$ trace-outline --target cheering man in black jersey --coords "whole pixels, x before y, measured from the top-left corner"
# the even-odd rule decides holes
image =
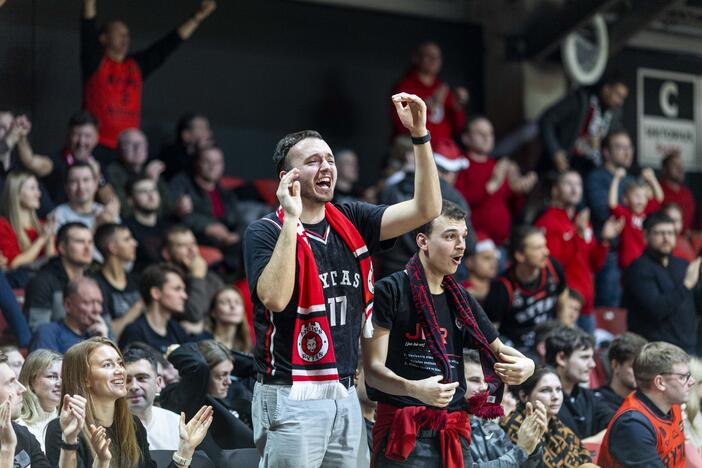
[[[416,241],[420,251],[410,259],[405,269],[380,280],[376,285],[373,337],[362,339],[365,371],[369,397],[378,401],[376,420],[373,431],[373,463],[375,467],[397,466],[420,467],[430,466],[471,467],[469,413],[480,417],[493,418],[501,415],[500,401],[503,389],[502,383],[519,384],[533,373],[534,363],[513,348],[504,345],[497,336],[496,331],[478,303],[452,276],[463,258],[467,233],[466,212],[451,202],[444,201],[441,215],[418,230]],[[475,395],[466,401],[466,383],[464,373],[463,348],[474,348],[478,350],[489,391]]]
[[[384,240],[395,238],[436,217],[442,208],[439,181],[426,128],[426,105],[419,97],[401,92],[392,97],[398,115],[413,137],[416,165],[414,198],[388,207],[357,203],[331,205],[337,175],[333,156],[329,146],[316,131],[305,131],[286,135],[277,145],[273,158],[281,181],[276,194],[281,205],[277,211],[252,224],[245,234],[244,244],[246,269],[255,310],[254,320],[256,335],[255,359],[259,373],[253,400],[254,439],[262,457],[261,466],[308,467],[355,467],[357,450],[361,435],[362,417],[353,382],[358,356],[358,340],[362,330],[367,337],[372,333],[370,317],[373,298],[373,280],[370,256]]]
[[[556,317],[556,311],[565,306],[568,295],[564,274],[558,261],[550,257],[545,237],[542,230],[533,226],[523,225],[514,228],[510,238],[510,249],[513,262],[511,267],[502,275],[491,289],[483,304],[491,320],[498,325],[501,334],[511,340],[516,348],[530,352],[535,345],[535,332],[536,326]]]

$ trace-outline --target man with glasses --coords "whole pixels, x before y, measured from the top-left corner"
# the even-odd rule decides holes
[[[677,346],[662,342],[653,342],[644,346],[634,362],[634,374],[638,389],[629,395],[612,419],[605,435],[597,464],[604,467],[631,466],[662,467],[686,467],[684,426],[680,405],[688,401],[690,390],[694,382],[689,369],[689,355]]]
[[[673,221],[665,212],[659,211],[648,216],[643,224],[647,250],[623,272],[623,305],[628,311],[628,329],[651,341],[664,341],[677,345],[689,353],[695,352],[697,341],[697,316],[698,312],[696,302],[700,295],[699,283],[701,259],[697,258],[690,263],[672,255],[676,240],[676,234]]]

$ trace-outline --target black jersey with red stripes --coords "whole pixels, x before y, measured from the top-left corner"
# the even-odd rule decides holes
[[[511,340],[517,348],[530,348],[534,346],[535,326],[554,318],[559,297],[566,287],[564,273],[558,261],[550,257],[534,281],[530,284],[523,284],[517,277],[514,266],[510,268],[494,282],[484,304],[485,311],[493,322],[498,323],[500,333]]]
[[[332,230],[324,218],[320,223],[304,226],[316,262],[325,300],[338,372],[341,377],[354,375],[358,360],[358,346],[364,312],[363,288],[359,264],[342,238]],[[246,270],[254,308],[254,325],[256,336],[254,355],[258,372],[283,378],[291,378],[291,360],[298,295],[298,287],[296,283],[292,297],[284,311],[274,313],[266,309],[258,298],[256,288],[260,276],[270,259],[280,232],[280,223],[274,212],[250,225],[244,237],[244,251]],[[357,202],[336,205],[358,230],[371,254],[379,248],[381,219],[386,207]],[[383,247],[391,246],[394,241],[383,243]]]

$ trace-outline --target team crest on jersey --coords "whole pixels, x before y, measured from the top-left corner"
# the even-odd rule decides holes
[[[297,340],[297,346],[300,357],[306,362],[316,362],[324,358],[328,351],[329,347],[329,341],[326,334],[318,322],[310,322],[312,323],[302,325]]]

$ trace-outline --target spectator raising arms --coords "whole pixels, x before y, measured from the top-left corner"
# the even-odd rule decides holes
[[[55,222],[51,219],[44,223],[38,219],[37,212],[39,208],[41,195],[38,182],[35,176],[26,172],[11,172],[7,178],[0,201],[0,250],[8,262],[8,266],[13,269],[28,265],[38,260],[55,255],[54,240]]]
[[[124,22],[117,20],[108,21],[99,30],[96,23],[97,9],[97,0],[84,0],[81,27],[81,61],[83,77],[83,107],[96,116],[100,124],[100,144],[112,150],[116,147],[118,134],[127,128],[140,128],[142,89],[144,80],[159,67],[181,42],[189,38],[199,26],[217,7],[214,0],[203,0],[198,10],[176,29],[144,50],[133,54],[129,54],[130,38],[129,29]]]

